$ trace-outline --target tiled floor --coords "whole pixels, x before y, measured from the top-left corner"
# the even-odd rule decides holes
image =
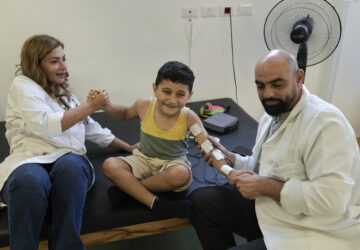
[[[200,250],[202,249],[197,237],[193,228],[186,228],[188,229],[179,230],[150,236],[142,237],[134,239],[126,240],[121,241],[92,247],[88,247],[87,250]],[[244,239],[236,236],[235,238],[238,244],[244,243]]]

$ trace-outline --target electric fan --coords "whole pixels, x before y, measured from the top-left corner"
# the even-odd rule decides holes
[[[264,26],[264,36],[265,42],[269,50],[274,49],[283,49],[297,56],[299,67],[305,71],[307,66],[311,66],[320,63],[329,57],[337,47],[339,43],[341,35],[341,21],[337,12],[333,6],[327,0],[282,0],[273,7],[266,18]]]

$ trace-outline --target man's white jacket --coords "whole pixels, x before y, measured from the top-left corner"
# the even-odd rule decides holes
[[[281,193],[280,202],[265,196],[257,197],[255,205],[257,217],[267,248],[271,250],[307,249],[348,250],[360,249],[360,162],[359,149],[354,131],[342,113],[334,106],[309,93],[307,89],[303,86],[301,98],[280,127],[273,135],[264,142],[273,117],[264,114],[259,123],[258,132],[252,156],[244,157],[236,156],[235,169],[252,169],[260,159],[260,170],[259,175],[286,181]]]

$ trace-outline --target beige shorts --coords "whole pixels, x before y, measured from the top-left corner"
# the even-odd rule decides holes
[[[187,160],[185,156],[178,158],[174,160],[165,160],[157,158],[148,157],[141,152],[137,149],[133,149],[132,155],[124,157],[118,157],[120,158],[129,164],[132,169],[134,176],[140,180],[156,175],[174,165],[182,165],[186,167],[189,171],[190,177],[188,183],[182,187],[173,191],[178,192],[186,190],[190,185],[192,183],[193,179],[191,171],[191,163]]]

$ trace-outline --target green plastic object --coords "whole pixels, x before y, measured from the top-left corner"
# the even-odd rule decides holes
[[[221,106],[217,105],[215,105],[211,104],[213,103],[207,102],[200,108],[200,112],[199,113],[201,117],[207,118],[217,113],[223,113],[225,112],[225,108]]]

